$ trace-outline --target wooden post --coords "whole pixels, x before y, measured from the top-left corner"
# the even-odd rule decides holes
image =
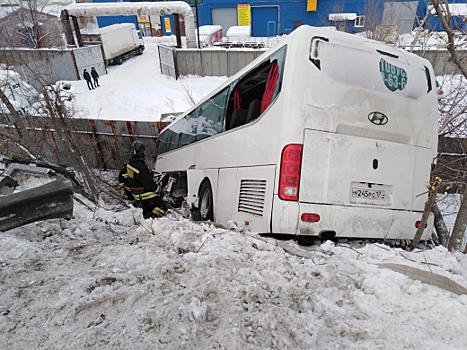
[[[417,229],[415,236],[410,247],[410,250],[413,250],[418,244],[424,231],[428,221],[429,216],[431,212],[431,206],[435,203],[438,189],[442,181],[439,177],[435,177],[433,183],[427,186],[429,190],[429,195],[425,205],[421,220],[420,221],[420,225]]]

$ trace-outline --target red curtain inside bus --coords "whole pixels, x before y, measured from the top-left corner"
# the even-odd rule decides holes
[[[277,61],[275,60],[272,64],[268,76],[266,84],[265,91],[262,98],[261,103],[260,111],[261,113],[268,107],[271,102],[273,98],[274,92],[279,75]]]
[[[234,90],[234,109],[238,109],[241,108],[241,96],[240,91],[238,87],[237,86]]]

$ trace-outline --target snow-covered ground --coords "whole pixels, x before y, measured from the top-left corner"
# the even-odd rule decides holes
[[[52,220],[31,224],[0,234],[0,342],[2,349],[323,349],[467,349],[467,296],[461,287],[467,288],[467,256],[438,248],[410,252],[378,244],[335,244],[329,241],[303,248],[294,241],[283,241],[262,237],[258,233],[245,231],[232,222],[228,229],[190,222],[173,212],[161,219],[142,220],[140,209],[120,207],[103,202],[97,207],[78,196],[72,221]],[[160,75],[155,44],[148,43],[148,50],[140,57],[134,57],[120,66],[109,68],[109,74],[101,78],[101,87],[89,92],[84,81],[74,82],[76,106],[88,112],[89,117],[108,119],[157,120],[161,113],[185,110],[189,105],[184,95],[183,83]],[[183,81],[191,91],[199,91],[200,97],[216,87],[226,77],[214,78],[189,77]],[[389,269],[390,263],[411,267],[412,278]],[[447,291],[457,282],[457,292]],[[422,272],[429,273],[428,282]]]
[[[172,78],[161,75],[157,45],[159,41],[165,39],[151,38],[145,38],[146,49],[143,55],[132,57],[119,66],[108,66],[108,74],[100,76],[99,83],[100,87],[93,90],[89,90],[84,80],[71,82],[76,96],[75,107],[79,116],[96,119],[118,120],[158,121],[162,113],[182,112],[189,108],[191,99],[197,101],[225,81],[227,77],[197,77],[181,78],[177,81]]]
[[[232,223],[231,229],[216,228],[208,224],[197,224],[172,214],[157,220],[142,220],[140,211],[134,208],[122,210],[104,205],[87,207],[75,201],[75,218],[70,221],[53,220],[32,224],[3,233],[0,238],[0,341],[4,349],[415,349],[466,349],[467,295],[459,295],[378,266],[384,262],[410,266],[447,277],[467,288],[467,260],[465,255],[448,253],[444,248],[410,252],[378,244],[336,246],[330,241],[309,247],[300,247],[293,241],[282,241],[261,237],[253,232],[243,232]]]
[[[109,120],[123,120],[156,121],[160,119],[161,114],[186,111],[191,105],[193,100],[197,102],[227,79],[227,77],[201,77],[197,76],[181,77],[177,80],[161,75],[157,45],[160,43],[168,45],[175,45],[176,41],[175,37],[150,38],[146,37],[145,42],[146,49],[142,56],[135,56],[126,61],[121,66],[108,66],[108,74],[101,76],[99,80],[100,87],[93,90],[89,90],[84,80],[72,82],[73,92],[76,96],[75,107],[78,117]],[[282,38],[260,38],[268,47],[273,45]],[[89,72],[91,67],[87,67]]]

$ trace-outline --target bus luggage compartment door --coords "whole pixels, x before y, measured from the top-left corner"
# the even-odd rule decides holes
[[[331,205],[362,206],[407,210],[422,211],[427,196],[418,196],[426,191],[425,185],[429,180],[429,176],[431,160],[431,150],[406,144],[350,135],[331,133],[307,129],[305,130],[299,202]]]

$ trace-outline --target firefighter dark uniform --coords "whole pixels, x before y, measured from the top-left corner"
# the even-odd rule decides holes
[[[143,210],[143,217],[146,219],[152,217],[162,217],[166,212],[167,207],[160,195],[161,191],[161,187],[156,184],[153,179],[153,174],[144,161],[145,155],[144,156],[145,146],[139,141],[134,141],[131,146],[131,157],[129,161],[119,173],[119,187],[127,193],[127,198],[132,201],[136,201],[140,203]]]

